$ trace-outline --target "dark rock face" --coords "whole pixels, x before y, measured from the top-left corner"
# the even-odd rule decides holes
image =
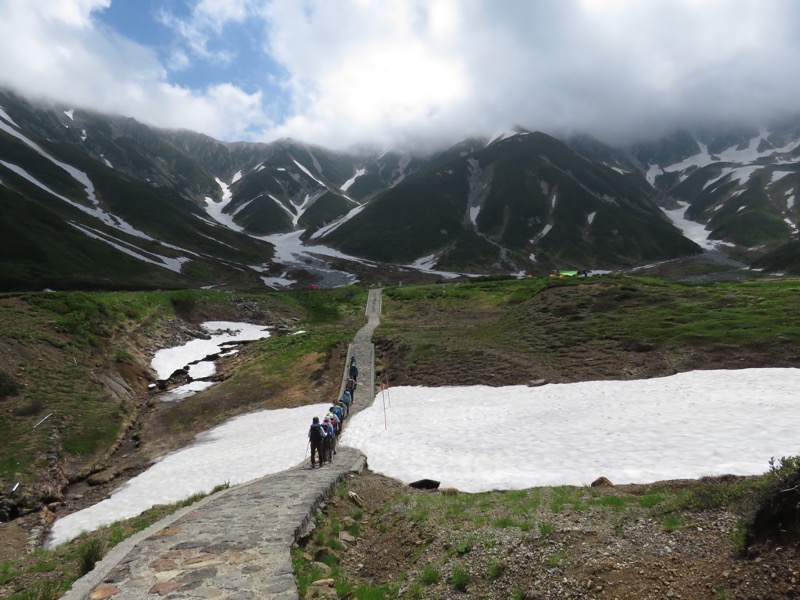
[[[410,487],[418,489],[423,489],[427,490],[438,489],[440,485],[439,481],[428,479],[422,479],[417,481],[416,481],[409,484]]]

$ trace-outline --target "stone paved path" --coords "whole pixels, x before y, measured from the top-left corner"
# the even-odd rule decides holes
[[[312,529],[314,515],[339,480],[366,467],[366,458],[357,450],[341,446],[332,464],[313,470],[308,469],[307,463],[218,493],[178,512],[115,547],[88,575],[76,582],[63,599],[68,600],[128,600],[149,598],[242,600],[247,599],[294,600],[298,598],[291,561],[291,544]],[[353,411],[358,412],[374,399],[374,348],[370,338],[378,325],[381,305],[380,290],[370,290],[366,311],[367,323],[357,334],[349,348],[347,363],[354,355],[359,369],[359,382]],[[346,378],[346,371],[342,380],[342,389]]]

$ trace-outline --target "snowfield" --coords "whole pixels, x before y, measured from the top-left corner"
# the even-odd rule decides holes
[[[769,458],[800,454],[800,415],[796,391],[800,386],[800,369],[763,369],[695,371],[657,379],[625,381],[599,381],[529,387],[397,387],[377,395],[373,405],[353,417],[340,441],[367,454],[371,470],[408,482],[429,477],[466,492],[552,485],[586,485],[601,475],[618,484],[727,474],[750,475],[767,471]],[[68,541],[83,531],[136,515],[153,505],[174,502],[223,483],[238,484],[297,465],[304,461],[308,427],[313,416],[323,416],[327,403],[298,408],[256,412],[235,418],[199,436],[195,444],[167,456],[96,505],[58,520],[51,531],[49,547]]]

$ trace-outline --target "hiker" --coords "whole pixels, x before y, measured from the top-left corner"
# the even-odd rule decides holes
[[[349,372],[350,378],[351,378],[357,381],[359,370],[358,372],[358,368],[356,364],[355,357],[353,356],[350,363]]]
[[[346,417],[349,417],[350,408],[352,403],[352,397],[349,391],[345,390],[342,395],[340,399],[340,403],[345,406]]]
[[[341,423],[338,417],[333,413],[329,411],[326,416],[332,424],[334,428],[335,433],[338,435],[341,431]]]
[[[336,405],[330,406],[329,412],[334,415],[338,418],[338,427],[337,434],[340,433],[343,426],[343,413],[341,409]]]
[[[336,452],[336,440],[334,427],[330,419],[330,417],[326,416],[321,426],[326,430],[327,434],[323,442],[323,453],[329,464],[332,462],[332,457]]]
[[[351,400],[354,401],[354,396],[355,390],[357,386],[357,381],[353,377],[349,377],[348,381],[346,382],[345,389],[346,391],[350,392]]]
[[[323,444],[324,439],[327,434],[320,423],[319,418],[315,416],[312,420],[308,435],[309,439],[311,456],[311,469],[315,468],[315,453],[319,460],[320,468],[324,463]]]

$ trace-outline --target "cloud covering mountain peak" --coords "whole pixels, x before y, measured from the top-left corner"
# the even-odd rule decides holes
[[[0,83],[25,94],[132,116],[143,122],[164,127],[184,127],[227,140],[271,140],[286,136],[335,148],[361,144],[411,148],[439,146],[473,135],[485,135],[515,125],[552,132],[585,132],[611,143],[644,139],[671,129],[712,122],[759,124],[797,109],[800,81],[791,75],[800,52],[800,6],[788,0],[651,0],[647,2],[576,0],[500,4],[486,0],[314,0],[302,3],[286,0],[202,0],[133,2],[120,0],[0,0],[0,49],[6,59]]]

